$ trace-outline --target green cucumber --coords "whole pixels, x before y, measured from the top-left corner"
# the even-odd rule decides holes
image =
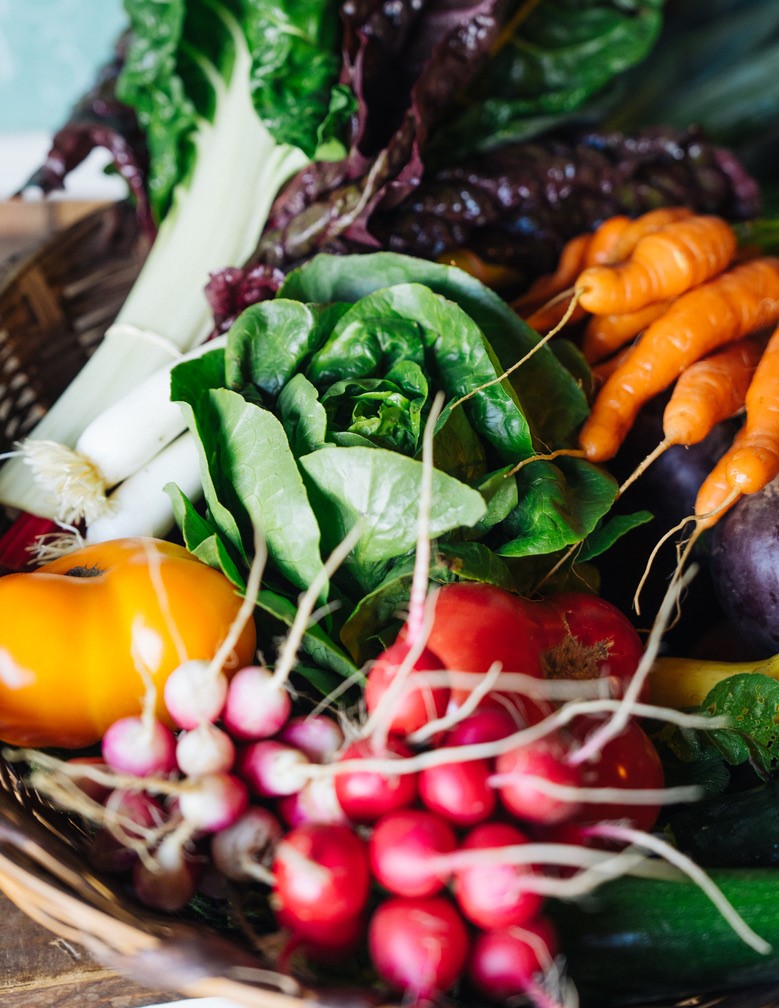
[[[691,880],[672,881],[627,877],[603,885],[586,899],[575,904],[553,901],[548,908],[559,932],[567,970],[585,1006],[601,1006],[684,996],[779,982],[779,870],[769,869],[718,869],[707,873],[754,931],[773,947],[768,955],[759,954],[738,937],[706,895]]]
[[[683,851],[700,866],[737,868],[779,866],[779,781],[772,781],[746,791],[727,794],[688,806],[682,806],[669,812],[665,820],[664,831],[671,839],[675,847]]]

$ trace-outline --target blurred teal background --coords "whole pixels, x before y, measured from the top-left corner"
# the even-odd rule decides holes
[[[64,121],[71,106],[90,85],[97,69],[110,58],[114,43],[126,22],[121,0],[0,0],[0,134],[42,130],[51,132]]]

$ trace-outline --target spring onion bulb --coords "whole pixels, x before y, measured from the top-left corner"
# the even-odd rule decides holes
[[[110,491],[135,474],[143,471],[147,464],[186,430],[186,422],[179,405],[170,399],[170,377],[173,367],[179,362],[203,355],[207,351],[224,348],[226,339],[220,337],[200,346],[160,368],[89,423],[73,448],[55,442],[30,438],[20,444],[20,449],[32,472],[33,478],[52,502],[50,516],[61,524],[72,525],[84,520],[89,528],[111,516],[114,506]]]
[[[42,563],[56,558],[88,544],[119,538],[141,536],[161,538],[169,533],[174,524],[173,506],[165,488],[169,484],[174,484],[194,503],[202,496],[198,449],[194,437],[186,431],[164,448],[152,459],[120,484],[106,499],[107,508],[104,514],[92,522],[84,532],[63,523],[62,529],[40,537],[31,549],[38,563]]]
[[[196,502],[202,495],[198,450],[194,438],[189,432],[185,432],[168,445],[152,459],[120,484],[108,497],[109,511],[87,527],[85,539],[89,543],[131,536],[147,536],[160,538],[169,533],[174,523],[172,504],[164,488],[169,483],[175,483],[191,501]]]

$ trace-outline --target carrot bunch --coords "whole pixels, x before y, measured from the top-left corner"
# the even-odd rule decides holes
[[[779,258],[758,255],[744,256],[732,227],[720,217],[696,214],[685,208],[663,208],[634,219],[612,217],[590,235],[577,236],[567,244],[555,273],[539,279],[513,306],[540,333],[557,324],[566,310],[582,323],[581,350],[602,383],[580,434],[580,447],[590,461],[606,462],[615,456],[642,407],[656,395],[674,386],[664,416],[664,438],[642,468],[670,445],[690,445],[702,440],[719,421],[745,410],[746,422],[734,445],[700,489],[694,514],[700,527],[711,524],[742,494],[756,492],[779,474],[779,327],[769,342],[767,330],[779,324]]]

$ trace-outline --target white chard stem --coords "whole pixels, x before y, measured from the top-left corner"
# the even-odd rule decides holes
[[[309,162],[304,152],[275,142],[254,111],[249,88],[251,76],[250,55],[242,37],[236,36],[236,58],[230,82],[219,84],[213,121],[202,123],[195,141],[197,151],[191,176],[176,189],[173,205],[161,225],[149,255],[112,328],[113,335],[103,339],[83,369],[30,434],[31,439],[53,441],[73,447],[89,422],[171,359],[171,347],[183,353],[203,342],[211,329],[211,315],[204,291],[211,273],[229,266],[242,265],[254,250],[277,192],[293,173]],[[0,470],[0,505],[51,518],[57,517],[57,497],[34,481],[23,457],[12,457]],[[225,185],[225,158],[230,164],[230,185]],[[143,332],[155,334],[155,339],[144,338]]]

